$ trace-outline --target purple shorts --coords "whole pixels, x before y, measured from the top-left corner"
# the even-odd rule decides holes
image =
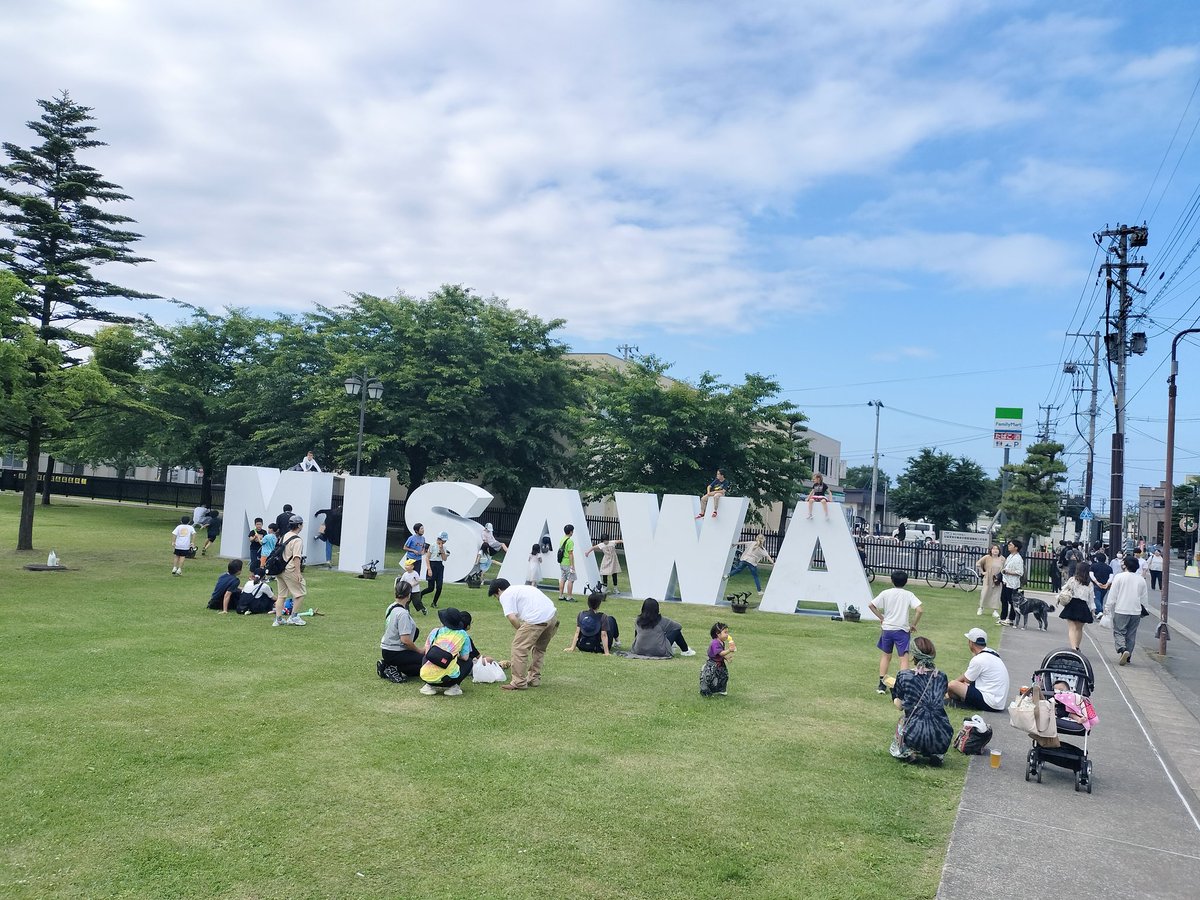
[[[902,630],[883,630],[877,646],[883,653],[890,653],[894,648],[899,656],[907,654],[909,649],[910,637],[909,632]]]

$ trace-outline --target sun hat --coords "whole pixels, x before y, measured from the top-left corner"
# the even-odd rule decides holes
[[[458,630],[462,630],[464,625],[460,611],[457,608],[449,607],[438,609],[438,616],[443,625],[451,629]]]

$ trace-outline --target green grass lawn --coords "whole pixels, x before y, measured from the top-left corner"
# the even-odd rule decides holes
[[[396,685],[377,679],[374,668],[392,578],[369,581],[309,568],[309,602],[328,614],[304,628],[270,628],[270,616],[219,616],[204,605],[225,560],[213,556],[190,561],[184,578],[171,578],[168,547],[179,511],[62,501],[37,511],[36,554],[15,554],[18,497],[0,498],[0,897],[731,897],[928,898],[934,896],[966,769],[965,758],[951,754],[942,770],[902,765],[886,753],[896,712],[875,690],[877,625],[672,604],[666,610],[701,652],[694,658],[657,663],[563,653],[577,605],[559,607],[563,624],[537,689],[515,694],[468,683],[462,698],[422,697],[415,683]],[[967,663],[963,632],[975,622],[976,595],[917,587],[928,608],[921,629],[942,649],[938,660],[953,678]],[[738,644],[728,698],[700,698],[697,679],[711,623],[727,619]],[[473,611],[475,640],[487,654],[506,657],[512,629],[483,591],[450,586],[441,602]],[[638,601],[607,600],[629,645]],[[43,561],[53,548],[71,572],[31,573],[21,566]],[[436,620],[416,616],[424,634]]]

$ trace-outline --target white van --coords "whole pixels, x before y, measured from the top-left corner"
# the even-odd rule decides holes
[[[906,531],[905,541],[915,541],[932,542],[936,541],[936,532],[933,524],[925,521],[913,522],[903,521]],[[899,529],[893,531],[892,536],[898,539],[899,533]]]

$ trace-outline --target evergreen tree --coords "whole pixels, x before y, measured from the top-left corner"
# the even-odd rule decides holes
[[[80,326],[85,323],[116,323],[130,320],[97,304],[107,300],[151,297],[97,278],[92,268],[114,262],[133,264],[147,261],[129,249],[141,236],[124,228],[132,219],[103,208],[108,204],[129,199],[120,188],[77,159],[79,152],[104,145],[94,137],[91,109],[77,104],[65,92],[53,99],[37,101],[43,112],[40,120],[26,123],[42,142],[28,149],[6,141],[1,145],[8,162],[0,166],[0,220],[8,234],[0,237],[0,262],[31,290],[16,297],[21,310],[43,345],[54,346],[61,355],[58,367],[71,368],[79,362],[71,353],[90,342]],[[25,444],[26,474],[17,550],[31,550],[37,471],[43,441],[54,436],[51,415],[39,404],[26,405],[19,428]],[[53,372],[40,369],[33,373],[32,394],[58,399],[49,394]]]
[[[897,486],[889,495],[891,505],[897,514],[906,518],[927,520],[933,523],[939,532],[952,525],[963,530],[972,529],[979,514],[986,509],[989,480],[977,462],[966,457],[954,458],[950,453],[939,453],[930,448],[924,448],[917,456],[909,458],[907,470],[898,477]]]
[[[1016,538],[1027,548],[1035,536],[1048,534],[1058,520],[1060,511],[1060,485],[1064,482],[1068,467],[1058,457],[1065,448],[1061,443],[1046,441],[1029,445],[1023,462],[1002,467],[1013,477],[1001,501],[1001,507],[1008,517],[1003,530],[1007,539]]]

